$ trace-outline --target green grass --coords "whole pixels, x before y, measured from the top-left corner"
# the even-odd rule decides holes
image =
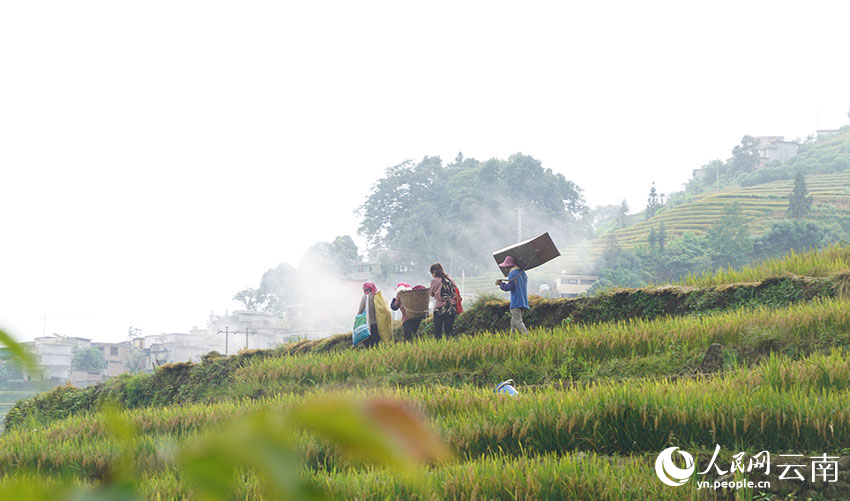
[[[305,428],[292,431],[291,446],[300,459],[288,473],[313,482],[332,499],[744,499],[804,495],[780,486],[767,493],[697,491],[694,480],[679,488],[666,487],[655,477],[654,460],[660,451],[673,445],[692,452],[704,468],[716,443],[721,445],[727,465],[733,451],[846,455],[850,437],[850,288],[844,279],[850,250],[843,246],[764,262],[758,267],[690,278],[689,283],[735,289],[730,283],[759,280],[787,273],[812,277],[831,277],[827,284],[836,296],[781,306],[764,299],[762,305],[672,317],[581,324],[577,322],[550,329],[536,328],[527,335],[488,332],[446,340],[419,339],[409,344],[380,345],[374,349],[300,353],[287,349],[272,354],[248,353],[193,368],[178,364],[159,370],[156,375],[128,377],[97,388],[105,402],[113,398],[133,406],[106,414],[84,406],[89,390],[63,389],[34,398],[19,406],[13,425],[0,436],[0,499],[22,499],[41,488],[56,493],[69,486],[95,487],[114,482],[116,466],[131,457],[133,477],[144,499],[198,499],[181,455],[206,437],[228,437],[233,425],[257,415],[290,416],[308,402],[351,402],[402,401],[415,410],[454,452],[454,461],[401,471],[355,461],[335,443]],[[236,499],[269,499],[261,472],[238,467]],[[697,371],[707,350],[719,342],[722,361],[718,372],[703,375]],[[509,377],[516,379],[520,395],[512,397],[492,393],[494,384]],[[822,499],[847,499],[850,493],[844,484],[817,488]],[[668,289],[670,293],[692,290],[690,284]],[[270,451],[260,447],[252,451],[261,456]]]
[[[834,351],[797,360],[775,355],[753,369],[738,368],[719,378],[615,381],[589,385],[533,388],[520,387],[521,395],[511,398],[473,387],[366,388],[337,391],[316,390],[305,394],[280,394],[264,399],[123,411],[124,415],[139,429],[142,439],[134,446],[133,457],[151,473],[144,491],[166,497],[189,491],[180,480],[180,471],[169,464],[168,451],[193,440],[203,432],[266,406],[280,413],[303,401],[330,395],[355,399],[389,397],[408,401],[422,410],[456,452],[459,462],[434,469],[416,480],[381,470],[355,466],[339,456],[331,444],[303,434],[297,445],[308,460],[310,475],[326,484],[341,499],[355,494],[383,499],[389,492],[428,498],[439,485],[452,484],[452,496],[471,498],[474,491],[497,496],[501,489],[515,489],[524,496],[548,498],[569,493],[596,492],[603,499],[639,499],[639,492],[667,493],[653,477],[651,456],[671,444],[693,450],[706,450],[718,442],[734,450],[811,451],[836,451],[850,442],[850,361],[844,351]],[[37,430],[12,431],[0,437],[0,471],[9,476],[18,471],[37,471],[51,476],[73,471],[77,482],[93,482],[103,477],[121,449],[121,443],[109,434],[98,416],[76,416]],[[612,481],[618,474],[629,480],[635,490]],[[254,490],[249,480],[243,488]]]
[[[92,407],[95,396],[101,400],[114,398],[128,407],[170,404],[182,401],[190,402],[211,394],[223,399],[266,395],[278,391],[300,391],[325,386],[392,384],[407,386],[446,385],[458,386],[473,385],[488,387],[504,379],[513,378],[528,384],[547,384],[561,380],[590,381],[609,378],[674,376],[697,369],[709,344],[719,343],[746,358],[767,350],[779,350],[793,354],[834,346],[850,346],[850,310],[844,300],[833,298],[775,308],[765,306],[724,311],[695,316],[666,317],[591,324],[572,324],[552,329],[532,329],[529,336],[502,332],[459,337],[448,341],[422,337],[411,344],[397,343],[366,350],[346,350],[324,353],[266,355],[258,360],[245,359],[245,365],[234,364],[226,376],[219,376],[215,365],[202,365],[188,373],[179,368],[159,371],[156,375],[116,379],[103,388],[75,389],[63,388],[23,403],[10,416],[7,424],[10,428],[39,426]],[[195,397],[179,399],[180,391],[207,378],[216,373],[217,379]]]
[[[757,264],[737,269],[722,270],[717,272],[708,272],[697,275],[691,274],[681,281],[682,285],[705,287],[744,282],[757,282],[767,278],[783,276],[790,274],[808,277],[823,277],[838,273],[845,273],[850,272],[850,245],[833,245],[823,249],[817,249],[801,252],[790,251],[787,255],[780,258],[767,259]]]
[[[492,379],[522,371],[523,375],[540,374],[536,382],[579,376],[568,366],[587,367],[582,362],[665,354],[674,351],[704,350],[711,344],[759,346],[768,343],[798,346],[817,343],[842,344],[850,343],[850,310],[844,300],[826,299],[775,309],[765,307],[730,311],[700,316],[665,318],[648,321],[637,319],[626,322],[571,326],[550,330],[533,330],[529,336],[506,333],[491,333],[444,342],[426,338],[412,345],[390,345],[367,351],[351,351],[319,355],[269,357],[237,371],[237,380],[252,387],[272,388],[282,385],[304,385],[380,380],[405,374],[418,375],[433,373],[444,374],[454,372],[469,374],[483,367],[500,366],[509,368]]]
[[[675,490],[665,486],[650,473],[652,458],[639,456],[614,458],[582,453],[575,455],[512,456],[501,454],[427,470],[421,476],[405,477],[381,468],[358,469],[348,468],[332,471],[313,471],[307,475],[317,484],[325,488],[331,499],[381,500],[386,499],[413,500],[471,500],[475,499],[534,500],[593,499],[632,500],[661,499],[684,500],[713,500],[707,491],[697,491],[693,481]],[[143,475],[139,478],[143,499],[160,500],[197,500],[197,494],[187,487],[185,479],[177,471],[167,470]],[[256,475],[242,473],[240,486],[234,498],[249,500],[271,499],[264,495],[262,483]],[[55,493],[68,485],[55,476],[39,475],[24,475],[33,491],[44,490]],[[9,492],[21,475],[0,477],[0,499],[23,499]],[[86,486],[92,483],[76,479],[73,484]],[[41,489],[31,487],[36,481]]]

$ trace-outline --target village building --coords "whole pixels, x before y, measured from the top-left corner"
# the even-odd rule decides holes
[[[799,152],[799,143],[795,141],[785,141],[783,136],[758,136],[753,138],[756,141],[759,158],[759,162],[756,168],[762,168],[771,162],[776,162],[783,163],[796,156]],[[696,169],[692,169],[692,179],[704,180],[710,176],[716,176],[718,173],[716,165],[709,165]]]
[[[93,371],[71,370],[69,374],[68,382],[72,385],[81,388],[93,385],[105,381],[106,377],[103,371]]]
[[[764,167],[767,163],[775,161],[778,162],[784,162],[797,155],[799,148],[799,144],[794,141],[784,141],[784,136],[762,136],[753,138],[758,142],[759,164],[759,168]]]
[[[599,278],[598,276],[571,275],[562,272],[556,280],[556,288],[558,292],[558,296],[563,298],[576,297],[587,292]]]
[[[825,130],[816,130],[816,138],[820,140],[821,139],[826,139],[826,138],[840,134],[843,131],[840,129],[833,129],[829,130],[823,129]]]
[[[120,343],[92,343],[92,345],[102,351],[105,360],[107,364],[105,371],[106,376],[110,377],[118,375],[123,373],[128,372],[127,363],[130,353],[131,346],[129,342],[124,342]]]
[[[216,340],[216,350],[224,354],[232,354],[237,353],[241,350],[270,349],[285,343],[292,333],[288,331],[289,324],[286,312],[282,317],[270,312],[238,310],[230,314],[219,316],[211,316],[210,323],[206,331],[209,338]]]
[[[44,380],[62,383],[68,382],[78,386],[89,381],[103,381],[101,371],[94,371],[90,373],[83,371],[73,371],[74,347],[86,349],[91,348],[91,339],[69,336],[61,336],[56,333],[52,336],[44,336],[23,344],[34,355],[35,361],[39,367],[39,372],[33,373],[24,370],[24,378],[29,381]]]
[[[73,344],[62,342],[62,338],[48,337],[40,337],[29,343],[23,343],[31,352],[35,356],[35,361],[40,367],[40,374],[24,371],[25,379],[30,381],[37,380],[50,380],[58,382],[65,382],[69,380],[72,367],[73,353]]]

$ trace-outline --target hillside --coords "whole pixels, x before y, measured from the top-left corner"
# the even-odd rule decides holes
[[[718,190],[711,181],[705,188],[706,193],[696,194],[686,192],[674,197],[674,201],[661,209],[654,217],[611,232],[620,244],[626,246],[646,244],[650,228],[658,228],[663,221],[670,236],[680,236],[687,231],[702,233],[719,220],[725,206],[737,201],[750,221],[753,233],[757,234],[765,230],[770,222],[785,218],[789,195],[792,191],[794,174],[797,169],[804,173],[809,192],[814,195],[816,204],[831,205],[844,214],[850,213],[850,133],[850,129],[844,128],[842,133],[800,146],[800,153],[783,164],[770,164],[766,167],[723,181]],[[603,245],[604,238],[594,242],[596,247]]]
[[[729,205],[737,202],[752,237],[762,236],[774,223],[787,220],[788,198],[793,188],[795,169],[803,170],[808,191],[814,197],[814,208],[806,220],[829,224],[850,217],[850,129],[844,128],[842,133],[801,146],[801,153],[784,164],[773,165],[724,181],[719,190],[710,184],[703,188],[705,192],[697,194],[685,192],[678,194],[653,217],[645,221],[642,211],[626,218],[628,226],[604,232],[597,238],[561,249],[562,256],[534,270],[530,275],[538,283],[547,282],[551,284],[561,272],[583,275],[598,271],[599,260],[605,248],[615,241],[621,248],[632,249],[648,246],[650,231],[658,232],[663,225],[669,242],[686,234],[703,235],[714,225],[718,223]],[[492,284],[493,277],[467,278],[465,292],[470,295],[499,293]]]
[[[788,197],[793,188],[793,180],[784,180],[751,187],[742,187],[694,196],[692,200],[677,206],[666,208],[650,219],[612,232],[578,246],[569,246],[561,250],[562,256],[530,272],[533,277],[541,281],[553,281],[561,271],[583,275],[594,268],[599,257],[613,236],[619,246],[627,248],[647,245],[649,234],[652,229],[658,230],[663,222],[669,239],[680,237],[687,232],[699,235],[705,233],[719,221],[728,205],[734,203],[739,205],[752,234],[759,235],[765,232],[772,223],[787,219]],[[807,176],[806,182],[809,193],[814,197],[815,206],[833,207],[837,216],[850,216],[850,171],[840,173]],[[473,295],[500,292],[492,284],[498,273],[494,270],[494,276],[466,278],[466,294]],[[836,215],[814,214],[809,219],[827,222]]]
[[[42,500],[29,482],[71,490],[104,485],[149,499],[196,499],[198,461],[214,465],[230,456],[242,474],[232,478],[222,470],[217,484],[221,498],[277,498],[263,459],[275,458],[275,431],[286,425],[274,416],[299,416],[319,402],[322,414],[309,414],[320,423],[330,415],[352,413],[348,406],[401,401],[427,416],[427,422],[453,451],[454,459],[413,470],[363,464],[345,452],[369,439],[338,432],[348,421],[334,421],[338,442],[309,431],[289,436],[283,451],[299,451],[276,475],[302,464],[297,480],[335,499],[781,499],[794,498],[845,499],[848,495],[850,424],[850,302],[849,247],[791,256],[759,267],[701,278],[707,286],[676,286],[614,291],[591,298],[535,300],[527,319],[535,328],[525,337],[504,332],[507,305],[500,301],[478,301],[457,319],[464,336],[440,341],[425,335],[408,344],[380,345],[372,350],[350,348],[350,335],[225,357],[210,354],[202,364],[171,364],[150,375],[120,377],[87,389],[62,388],[18,404],[6,418],[7,430],[0,439],[0,499],[27,488]],[[675,489],[659,482],[652,465],[661,449],[676,446],[692,452],[701,470],[707,465],[716,444],[721,444],[720,464],[730,465],[734,451],[840,455],[839,483],[778,481],[776,471],[747,473],[751,481],[770,479],[771,489],[697,490],[696,481],[740,479],[712,472]],[[516,380],[519,396],[494,395],[495,384],[509,377]],[[116,484],[116,471],[135,471],[128,484]],[[369,436],[369,423],[360,423],[359,433]],[[216,451],[214,460],[203,451]]]
[[[699,234],[705,232],[720,220],[726,205],[738,203],[743,213],[750,221],[751,233],[758,234],[764,232],[771,222],[787,218],[788,198],[793,188],[793,180],[783,180],[750,187],[740,187],[694,196],[692,200],[682,204],[662,210],[652,218],[629,227],[613,231],[610,235],[616,238],[618,243],[624,246],[645,245],[651,228],[658,229],[663,222],[670,237],[678,237],[688,231]],[[816,204],[829,204],[845,214],[850,214],[850,171],[834,174],[811,175],[806,177],[807,187]],[[594,240],[594,248],[599,248],[605,244],[605,238]]]

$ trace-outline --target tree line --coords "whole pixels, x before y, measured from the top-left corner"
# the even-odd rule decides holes
[[[452,163],[444,164],[440,157],[426,156],[420,162],[406,161],[386,169],[384,176],[376,181],[357,212],[361,219],[357,232],[366,239],[369,247],[369,260],[378,265],[377,278],[396,276],[427,277],[428,266],[435,262],[442,262],[448,270],[478,275],[493,267],[491,252],[523,238],[530,238],[547,231],[561,247],[591,236],[600,214],[589,210],[579,186],[530,156],[517,153],[506,159],[475,160],[459,153]],[[309,279],[311,270],[324,269],[340,275],[346,275],[361,258],[353,239],[347,235],[313,245],[306,253],[298,267],[283,263],[266,271],[257,286],[240,291],[233,297],[247,309],[281,313],[285,306],[297,302],[299,280]]]

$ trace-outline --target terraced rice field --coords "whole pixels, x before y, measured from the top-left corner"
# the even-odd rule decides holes
[[[793,181],[787,180],[752,187],[740,188],[697,196],[693,201],[659,212],[655,217],[623,229],[614,231],[613,234],[621,245],[627,246],[646,243],[650,228],[657,228],[663,222],[670,237],[680,236],[687,231],[702,233],[706,231],[722,217],[725,206],[737,202],[745,217],[751,218],[753,233],[766,230],[771,221],[786,217],[788,198],[793,188]],[[813,195],[815,202],[829,203],[844,211],[850,211],[850,172],[834,174],[807,176],[806,181],[809,193]],[[600,241],[596,243],[597,248],[604,243]]]
[[[227,358],[194,368],[183,366],[159,369],[176,374],[168,385],[188,384],[181,371],[197,369],[213,377],[231,368],[215,397],[173,406],[164,400],[135,408],[65,414],[55,412],[55,405],[80,405],[72,388],[37,398],[29,414],[0,436],[0,499],[66,499],[69,495],[132,499],[230,499],[596,499],[603,500],[684,499],[849,499],[850,482],[850,301],[841,295],[778,307],[764,305],[684,316],[584,324],[565,323],[554,329],[534,329],[526,336],[499,331],[439,340],[424,338],[411,342],[332,352],[245,357],[242,365],[226,366]],[[339,417],[377,402],[393,402],[414,411],[451,454],[418,466],[396,464],[369,452],[370,427],[386,426],[403,434],[398,413],[345,429],[351,423]],[[783,266],[819,274],[846,273],[846,248],[832,248],[705,279],[718,282],[768,274]],[[802,454],[807,460],[824,454],[836,458],[837,482],[809,480],[815,470],[805,466],[803,480],[779,479],[781,454]],[[678,488],[662,483],[655,464],[661,450],[676,446],[692,455],[698,472]],[[739,453],[750,459],[765,450],[775,458],[770,471],[728,471]],[[306,416],[330,422],[338,441],[308,428],[293,427]],[[145,376],[134,376],[112,397],[135,402]],[[493,385],[509,376],[517,381],[518,396],[493,393]],[[746,482],[762,482],[754,486],[707,488],[697,482]],[[715,464],[726,467],[723,473],[708,467],[719,445]],[[412,446],[394,453],[413,455],[422,449]]]

